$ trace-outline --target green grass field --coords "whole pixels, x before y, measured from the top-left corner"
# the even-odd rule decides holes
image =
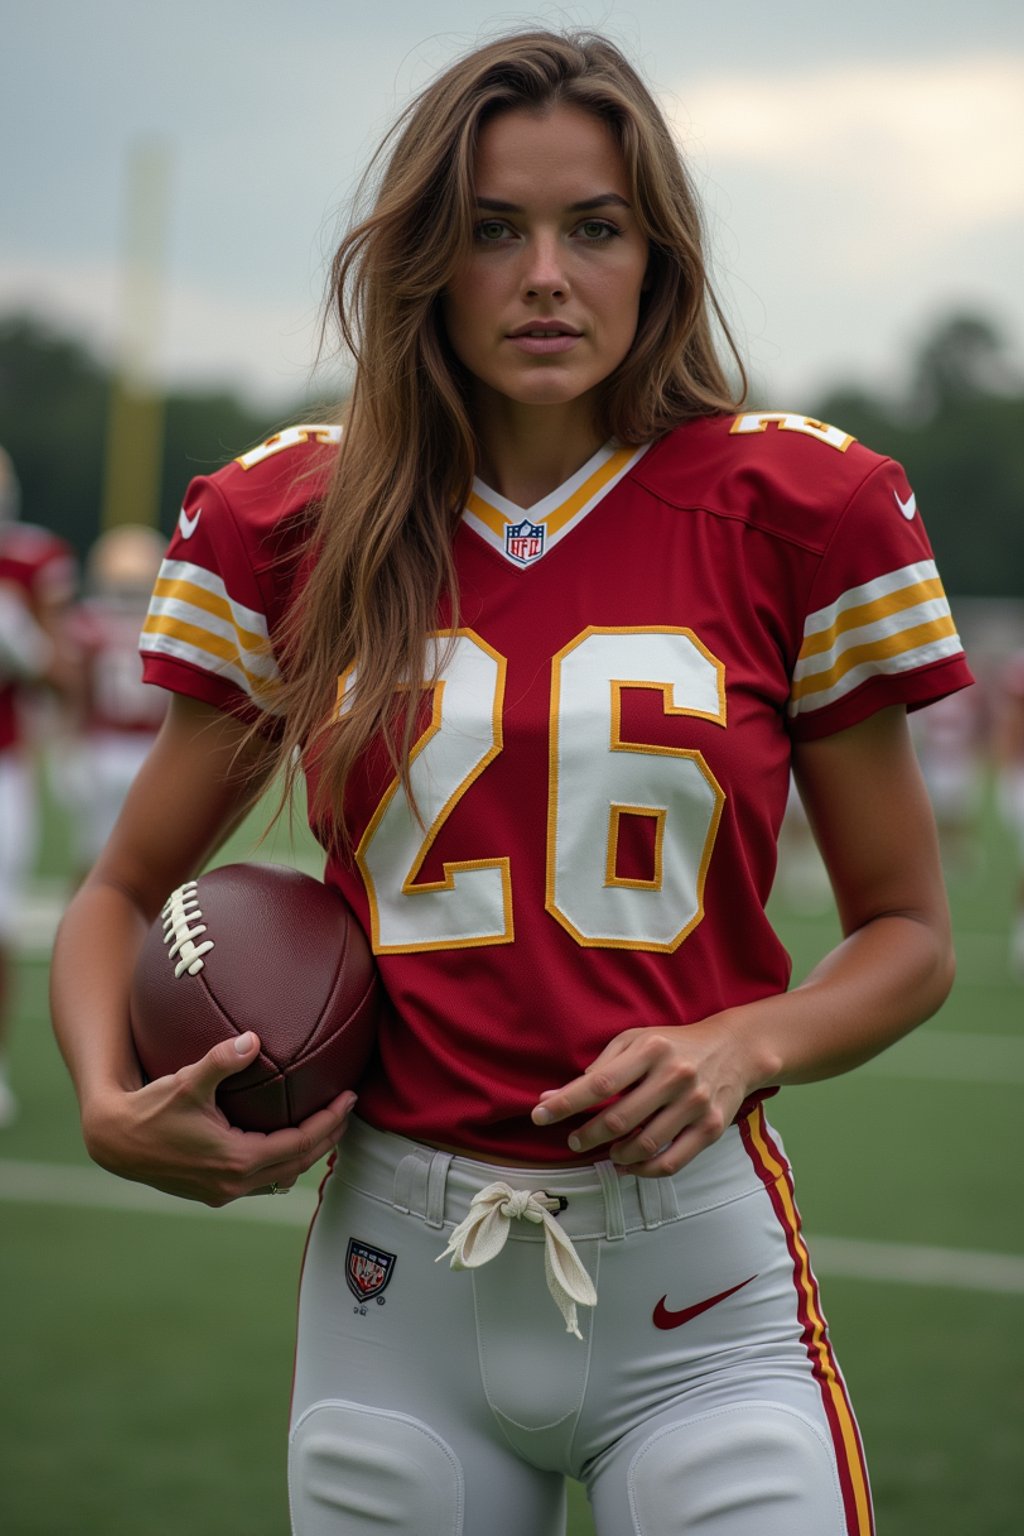
[[[284,1449],[295,1296],[309,1189],[286,1201],[247,1201],[218,1214],[177,1201],[163,1204],[91,1167],[80,1146],[74,1100],[48,1028],[44,910],[22,956],[13,1069],[23,1115],[0,1139],[0,1383],[0,1530],[7,1536],[183,1536],[286,1536]],[[880,1536],[1010,1536],[1020,1530],[1024,1494],[1024,1181],[1016,1138],[1016,1112],[1024,1080],[1024,987],[1009,978],[1005,956],[1012,869],[1005,840],[989,818],[975,865],[952,879],[961,971],[954,994],[938,1018],[881,1060],[844,1079],[782,1094],[772,1111],[796,1165],[800,1200],[838,1351],[859,1412],[873,1474]],[[801,974],[831,941],[835,929],[827,915],[800,915],[779,903],[777,915]],[[62,823],[51,815],[33,894],[45,910],[65,877]],[[572,1488],[570,1536],[591,1532],[584,1500]],[[238,858],[251,846],[243,833],[221,857]],[[288,840],[278,837],[271,852],[288,859]],[[308,863],[310,847],[300,839],[294,857]]]

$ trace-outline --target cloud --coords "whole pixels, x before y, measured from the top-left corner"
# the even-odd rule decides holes
[[[935,60],[912,64],[854,64],[796,74],[748,73],[721,76],[677,92],[685,111],[675,111],[676,129],[687,151],[717,167],[741,165],[830,191],[837,203],[850,192],[882,209],[913,203],[915,215],[933,232],[960,230],[1024,215],[1024,58],[1011,54]]]
[[[1024,250],[1024,61],[1019,51],[901,63],[846,63],[827,67],[721,71],[680,86],[665,105],[705,203],[714,278],[752,368],[787,400],[799,400],[828,381],[865,375],[890,386],[927,322],[955,308],[987,313],[1012,336],[1022,329],[1020,271]]]

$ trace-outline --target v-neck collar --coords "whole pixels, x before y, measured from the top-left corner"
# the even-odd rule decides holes
[[[536,563],[587,516],[646,452],[650,444],[627,448],[610,441],[603,446],[572,476],[543,499],[527,509],[520,507],[475,478],[463,515],[466,524],[515,568],[524,569]]]

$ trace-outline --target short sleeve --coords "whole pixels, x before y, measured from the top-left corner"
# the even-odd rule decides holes
[[[244,531],[213,478],[198,478],[189,486],[177,525],[157,579],[139,644],[145,680],[207,703],[251,723],[275,717],[275,695],[281,680],[271,643],[267,607]]]
[[[941,698],[973,682],[914,495],[899,464],[884,459],[862,484],[843,511],[821,559],[810,591],[788,707],[791,734],[798,740],[815,739],[855,725],[879,709],[899,703],[911,710]]]

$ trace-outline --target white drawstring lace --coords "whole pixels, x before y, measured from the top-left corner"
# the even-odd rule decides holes
[[[512,1220],[524,1219],[543,1226],[545,1242],[545,1276],[549,1290],[565,1321],[567,1331],[582,1339],[577,1320],[577,1305],[594,1306],[598,1300],[596,1290],[569,1237],[554,1220],[550,1212],[561,1209],[561,1202],[541,1191],[514,1190],[506,1183],[500,1181],[488,1185],[474,1196],[468,1214],[453,1230],[447,1248],[435,1262],[450,1256],[453,1270],[479,1267],[493,1259],[506,1244]]]

